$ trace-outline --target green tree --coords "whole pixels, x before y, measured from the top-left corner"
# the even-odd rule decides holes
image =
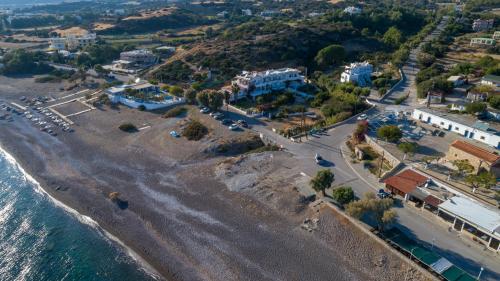
[[[389,142],[398,142],[402,137],[402,132],[397,126],[391,125],[387,125],[380,127],[377,131],[377,136],[382,139]]]
[[[368,122],[366,121],[362,121],[358,123],[357,126],[352,135],[352,140],[353,144],[358,144],[365,140],[365,136],[368,130]]]
[[[198,92],[196,95],[196,99],[198,102],[200,104],[206,107],[209,107],[209,96],[208,91],[204,90],[205,91]]]
[[[398,28],[393,26],[394,27],[390,27],[384,34],[382,39],[384,43],[392,47],[397,47],[401,44],[403,37],[401,32]]]
[[[490,106],[496,109],[500,109],[500,95],[494,95],[496,96],[492,96],[488,98],[488,102]]]
[[[172,93],[172,95],[180,97],[184,95],[183,94],[184,90],[180,87],[175,85],[174,86],[170,86],[168,90],[171,95]]]
[[[474,193],[477,188],[482,188],[489,189],[494,186],[496,185],[496,176],[490,172],[483,171],[476,175],[477,174],[470,174],[466,176],[465,181],[467,183],[472,186]]]
[[[373,192],[369,192],[364,194],[364,198],[360,200],[349,203],[346,207],[346,211],[349,215],[359,219],[365,215],[367,215],[377,223],[377,226],[380,231],[384,230],[386,226],[394,222],[397,218],[397,214],[392,208],[393,204],[393,200],[389,198],[379,199]]]
[[[223,106],[224,96],[221,92],[213,90],[209,90],[208,99],[209,97],[209,106],[212,110],[216,110]]]
[[[197,92],[192,88],[188,88],[184,93],[184,98],[185,98],[187,103],[190,104],[194,104],[196,102],[196,98]]]
[[[318,192],[320,191],[322,192],[323,196],[327,196],[325,192],[327,188],[329,188],[334,180],[334,174],[328,169],[324,169],[319,171],[318,171],[315,176],[311,179],[310,184],[313,189]]]
[[[480,113],[485,111],[487,107],[486,103],[480,102],[473,102],[465,105],[465,111],[470,114]]]
[[[332,193],[332,198],[340,204],[343,205],[347,204],[354,200],[354,193],[351,187],[338,187],[340,188],[335,188]]]
[[[326,47],[320,50],[317,54],[315,58],[315,62],[320,66],[324,67],[332,65],[342,63],[346,56],[345,48],[341,45],[337,45],[335,44]]]
[[[418,144],[414,142],[403,142],[399,144],[398,143],[398,148],[405,154],[413,155],[416,151],[418,148]]]
[[[474,171],[474,167],[470,164],[468,159],[463,159],[459,160],[456,160],[451,163],[457,168],[458,175],[460,176],[464,176],[465,174],[469,174],[473,172]]]

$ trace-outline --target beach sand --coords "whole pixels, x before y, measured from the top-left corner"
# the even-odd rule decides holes
[[[292,155],[282,152],[274,152],[272,163],[259,162],[260,154],[240,165],[263,165],[263,170],[252,176],[234,181],[239,187],[246,180],[253,183],[240,190],[214,172],[227,158],[203,153],[219,139],[230,137],[235,133],[217,127],[217,122],[208,118],[204,120],[211,129],[211,135],[199,142],[190,142],[184,139],[173,139],[167,134],[170,130],[179,128],[178,119],[161,119],[158,114],[121,108],[117,110],[104,107],[72,118],[76,124],[74,133],[62,133],[54,137],[40,131],[22,116],[15,116],[15,121],[0,123],[0,145],[15,157],[26,170],[37,179],[49,194],[81,213],[88,216],[138,254],[167,280],[402,280],[408,268],[407,264],[375,243],[328,208],[315,213],[299,201],[299,195],[293,188],[294,175],[298,173],[293,167],[284,167],[282,163],[293,163]],[[303,220],[314,215],[320,218],[320,228],[311,234],[299,227]],[[129,121],[139,126],[152,126],[131,135],[118,130],[118,124]],[[119,192],[122,200],[127,201],[126,209],[107,199],[110,192]],[[412,269],[409,280],[426,280],[420,274]]]

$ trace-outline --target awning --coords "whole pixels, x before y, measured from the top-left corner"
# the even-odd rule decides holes
[[[424,200],[424,202],[432,206],[437,208],[439,204],[441,204],[443,201],[440,199],[432,195],[428,195]]]

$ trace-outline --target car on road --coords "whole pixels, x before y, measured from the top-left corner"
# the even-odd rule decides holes
[[[324,163],[324,159],[318,154],[316,152],[315,157],[315,161],[318,165],[322,165],[320,164]]]
[[[204,108],[200,109],[200,113],[206,114],[210,112],[210,109],[206,107],[202,107]]]
[[[172,137],[178,138],[181,136],[175,131],[171,131],[170,134]]]
[[[365,114],[361,114],[361,115],[357,117],[358,122],[359,121],[363,121],[368,119],[368,116]]]
[[[219,112],[216,112],[212,114],[211,112],[211,115],[212,117],[217,120],[221,120],[224,116],[223,113]]]
[[[239,126],[235,123],[234,123],[230,125],[229,126],[228,128],[233,131],[235,131],[239,129]]]
[[[233,125],[233,121],[230,119],[223,119],[222,121],[221,119],[221,124],[227,126],[231,125],[232,123]]]
[[[248,128],[248,123],[244,120],[238,120],[237,123],[238,125],[244,128]]]

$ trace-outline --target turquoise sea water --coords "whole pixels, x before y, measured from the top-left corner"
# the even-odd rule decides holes
[[[24,174],[11,157],[0,150],[0,281],[18,281],[22,280],[45,281],[74,280],[83,281],[106,280],[113,281],[144,280],[148,281],[155,279],[148,274],[127,254],[126,250],[111,240],[89,219],[68,211],[56,204],[49,196],[42,192],[39,186]]]

